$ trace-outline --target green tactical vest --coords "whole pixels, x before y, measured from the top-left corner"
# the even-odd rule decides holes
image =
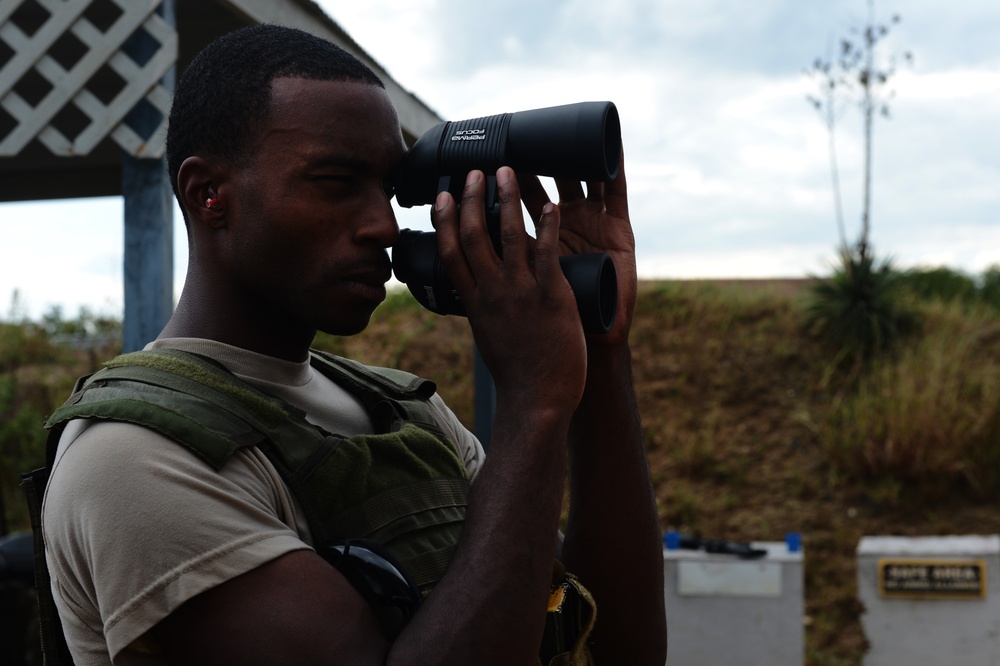
[[[121,355],[107,363],[104,369],[80,381],[68,401],[45,424],[56,443],[67,421],[83,417],[135,423],[157,431],[181,444],[218,471],[242,447],[256,446],[268,457],[301,505],[316,550],[342,539],[367,539],[386,547],[421,589],[429,589],[441,578],[456,548],[463,524],[470,486],[467,472],[454,444],[446,439],[434,420],[427,401],[436,391],[434,383],[397,370],[372,368],[328,354],[312,353],[311,364],[360,400],[372,419],[375,434],[343,438],[307,422],[304,412],[282,400],[258,390],[208,358],[176,350],[152,350]]]
[[[428,402],[436,389],[434,383],[399,370],[371,367],[321,352],[311,352],[311,365],[359,399],[372,419],[374,434],[344,438],[307,422],[303,411],[253,387],[211,359],[196,354],[168,349],[127,353],[108,362],[103,370],[79,380],[69,400],[48,419],[47,467],[22,475],[31,510],[35,542],[36,587],[39,591],[43,651],[46,664],[72,664],[50,594],[41,528],[41,500],[61,435],[68,421],[82,417],[135,423],[167,435],[218,470],[242,447],[257,446],[276,468],[304,512],[316,550],[348,538],[374,541],[387,549],[421,590],[428,591],[443,575],[458,544],[470,492],[469,476],[455,445],[446,438],[434,420]],[[539,664],[592,664],[586,643],[596,616],[593,599],[574,577],[568,575],[553,587],[553,604],[548,615]]]

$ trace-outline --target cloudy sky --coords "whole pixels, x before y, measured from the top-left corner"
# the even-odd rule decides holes
[[[504,3],[469,3],[456,0],[317,1],[397,80],[445,118],[458,119],[587,100],[614,100],[621,114],[633,223],[637,237],[641,278],[741,277],[796,277],[827,272],[838,241],[825,126],[805,98],[816,89],[803,70],[866,19],[866,1],[737,0],[540,0],[509,0]],[[875,0],[879,20],[902,15],[882,46],[884,56],[911,51],[914,63],[892,78],[891,119],[877,119],[874,133],[872,242],[901,266],[943,265],[977,274],[1000,259],[1000,4],[996,0]],[[121,199],[112,198],[47,204],[0,204],[0,318],[8,311],[11,294],[18,289],[22,306],[35,315],[58,303],[71,315],[83,303],[99,311],[121,311]],[[859,112],[846,105],[835,128],[847,236],[855,238],[860,226],[864,153]],[[187,262],[180,215],[176,245],[178,295]],[[401,227],[426,227],[427,208],[399,212]]]

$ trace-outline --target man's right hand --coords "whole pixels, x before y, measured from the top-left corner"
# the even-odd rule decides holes
[[[526,407],[574,411],[580,399],[586,375],[586,344],[573,293],[559,266],[559,210],[554,204],[546,206],[536,225],[536,239],[531,238],[525,230],[518,184],[513,171],[505,166],[497,171],[502,258],[497,256],[486,224],[485,203],[486,185],[483,173],[474,170],[467,177],[460,209],[449,193],[440,194],[435,204],[434,223],[437,232],[439,255],[467,311],[477,345],[496,385],[498,401],[509,396]]]

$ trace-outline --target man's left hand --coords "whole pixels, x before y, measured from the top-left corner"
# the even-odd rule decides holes
[[[636,300],[637,288],[635,241],[629,218],[624,160],[623,156],[617,177],[611,182],[586,182],[586,192],[582,182],[556,179],[561,219],[559,239],[561,254],[606,253],[612,258],[617,272],[618,292],[618,305],[614,325],[607,335],[588,336],[588,345],[612,345],[627,342]],[[549,196],[536,176],[518,174],[523,202],[533,220],[538,221],[543,206],[549,201]]]

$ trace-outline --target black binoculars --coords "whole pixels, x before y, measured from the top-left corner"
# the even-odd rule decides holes
[[[503,165],[519,173],[582,181],[611,181],[618,175],[622,150],[620,120],[612,102],[584,102],[458,121],[443,122],[424,133],[402,159],[395,174],[394,185],[398,204],[406,208],[433,203],[440,192],[450,191],[458,202],[467,173],[478,168],[487,176],[486,222],[495,248],[499,254],[499,210],[494,173]],[[396,276],[425,308],[440,314],[465,315],[465,310],[439,259],[435,233],[404,229],[393,249],[393,269]],[[617,276],[610,256],[598,253],[561,256],[560,266],[575,295],[583,326],[588,332],[605,333],[613,326],[617,304]]]

